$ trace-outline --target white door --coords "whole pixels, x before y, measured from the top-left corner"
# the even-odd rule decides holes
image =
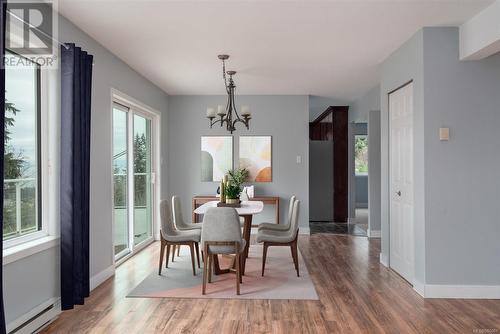
[[[390,143],[390,263],[391,267],[409,282],[413,284],[414,266],[414,231],[413,227],[414,207],[413,160],[413,82],[389,94]]]

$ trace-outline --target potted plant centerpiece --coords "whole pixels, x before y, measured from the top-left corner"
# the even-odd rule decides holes
[[[228,171],[229,179],[228,177],[228,182],[225,188],[226,202],[229,204],[235,204],[239,203],[240,199],[240,194],[242,190],[241,185],[247,180],[249,173],[247,169],[243,168],[237,169]]]

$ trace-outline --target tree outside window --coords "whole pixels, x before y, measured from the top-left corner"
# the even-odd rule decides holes
[[[355,135],[355,175],[368,175],[368,139],[366,135]]]

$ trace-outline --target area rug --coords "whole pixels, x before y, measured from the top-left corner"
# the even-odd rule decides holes
[[[207,295],[201,295],[202,283],[202,269],[197,269],[197,276],[192,276],[191,262],[188,247],[181,247],[181,257],[175,257],[175,262],[169,262],[169,268],[162,268],[162,276],[158,275],[158,267],[154,268],[153,272],[129,293],[127,297],[176,298],[205,298],[228,299],[281,299],[304,300],[315,300],[319,299],[299,250],[299,263],[300,277],[297,277],[289,247],[268,247],[265,276],[261,276],[262,245],[251,245],[246,265],[246,273],[240,286],[241,294],[236,296],[236,275],[232,273],[212,276],[212,283],[207,283]],[[229,259],[221,259],[221,268],[228,267]]]

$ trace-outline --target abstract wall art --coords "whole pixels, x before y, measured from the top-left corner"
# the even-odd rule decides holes
[[[201,182],[218,182],[222,180],[227,171],[233,168],[233,136],[201,136]]]
[[[249,169],[249,182],[272,182],[272,136],[239,136],[239,167]]]

